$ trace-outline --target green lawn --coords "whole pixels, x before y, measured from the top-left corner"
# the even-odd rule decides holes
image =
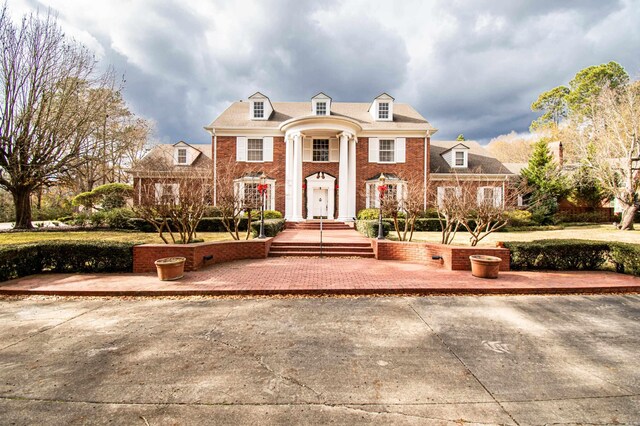
[[[479,245],[491,246],[495,246],[496,242],[503,241],[530,241],[544,239],[578,239],[608,241],[616,241],[640,244],[640,229],[632,231],[622,231],[616,230],[611,224],[601,224],[603,225],[581,226],[570,226],[560,230],[532,231],[504,232],[495,232],[480,241]],[[435,242],[441,242],[441,235],[439,232],[416,232],[412,241]],[[462,245],[469,245],[469,234],[465,232],[459,232],[456,236],[453,244]],[[390,232],[390,238],[393,238],[395,232]],[[635,228],[640,228],[638,224]]]
[[[73,231],[65,232],[58,231],[54,232],[28,232],[0,233],[0,245],[44,241],[51,240],[82,241],[116,241],[129,242],[152,243],[163,243],[161,239],[154,233],[115,231]],[[205,240],[205,242],[214,241],[222,241],[231,240],[229,233],[213,232],[197,233],[197,237]],[[168,234],[165,236],[170,239]]]

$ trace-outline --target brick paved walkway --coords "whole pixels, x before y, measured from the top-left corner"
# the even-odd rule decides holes
[[[497,280],[474,279],[468,271],[456,271],[434,270],[426,266],[416,264],[368,259],[332,258],[270,258],[265,259],[239,261],[216,265],[196,272],[188,272],[183,279],[175,282],[160,282],[154,274],[44,274],[27,277],[0,284],[0,294],[117,295],[177,295],[274,294],[322,294],[326,293],[349,294],[400,293],[435,294],[440,293],[551,293],[574,292],[640,292],[640,278],[607,272],[502,272]]]

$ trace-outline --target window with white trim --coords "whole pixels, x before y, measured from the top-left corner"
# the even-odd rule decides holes
[[[458,186],[458,187],[449,186],[447,187],[437,187],[437,204],[440,208],[444,200],[449,200],[455,198],[460,198],[462,195],[462,188]]]
[[[453,153],[453,167],[464,168],[468,167],[468,154],[466,150],[454,150]]]
[[[180,164],[186,164],[187,162],[187,149],[185,148],[179,148],[177,151],[177,163]]]
[[[502,187],[479,187],[477,191],[477,201],[478,205],[486,203],[493,206],[498,207],[502,206]]]
[[[317,102],[316,105],[316,115],[320,116],[324,116],[327,115],[327,103],[325,102]]]
[[[264,118],[264,102],[262,101],[254,101],[253,106],[253,117],[256,118]]]
[[[388,119],[389,117],[389,103],[387,102],[379,102],[378,105],[378,119]]]
[[[384,195],[385,199],[390,199],[398,202],[399,209],[402,209],[402,194],[405,183],[397,179],[392,182],[384,182],[387,189]],[[366,208],[380,208],[380,193],[379,188],[380,184],[377,180],[375,181],[366,182]]]
[[[381,139],[379,142],[379,162],[384,163],[393,163],[395,160],[395,139]]]
[[[263,161],[263,139],[248,139],[247,144],[247,161],[259,162]]]
[[[246,177],[244,178],[236,179],[234,182],[235,193],[242,205],[243,209],[259,210],[261,206],[262,200],[260,192],[258,190],[258,185],[260,185],[260,179],[255,177]],[[267,185],[267,189],[265,193],[265,210],[275,210],[275,180],[269,179],[264,183]]]
[[[317,162],[329,162],[329,139],[313,139],[313,146],[312,161]]]
[[[156,202],[163,204],[177,204],[179,201],[179,185],[172,183],[155,183],[155,194]]]

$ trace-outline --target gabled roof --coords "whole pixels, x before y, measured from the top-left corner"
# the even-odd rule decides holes
[[[180,141],[174,144],[159,144],[154,146],[130,171],[137,172],[159,169],[165,169],[169,166],[173,167],[177,170],[187,167],[196,168],[212,168],[212,148],[211,144],[189,144],[183,141]],[[176,146],[187,146],[200,152],[190,166],[178,165],[174,165],[174,150]]]
[[[450,151],[454,149],[470,149],[469,147],[465,145],[461,142],[457,144],[448,149],[441,154],[443,154],[446,152]]]
[[[400,103],[394,103],[394,121],[375,121],[368,111],[370,103],[359,103],[339,102],[331,101],[331,117],[340,116],[354,120],[365,130],[410,130],[435,132],[436,130],[424,117],[408,104]],[[236,129],[267,128],[278,129],[282,123],[293,118],[309,116],[311,109],[311,102],[272,102],[274,111],[268,120],[249,120],[249,102],[234,102],[217,118],[206,128],[223,129]]]
[[[260,92],[255,92],[254,94],[248,97],[248,99],[259,99],[268,101],[272,108],[273,110],[273,105],[268,97]]]
[[[326,93],[320,92],[319,93],[312,97],[311,99],[327,99],[332,100],[332,98],[325,94]]]
[[[395,100],[392,96],[385,92],[382,93],[373,99],[388,99]]]
[[[462,144],[460,141],[439,141],[431,140],[430,153],[430,173],[487,174],[494,174],[501,175],[513,173],[479,144],[474,141],[464,141],[464,145],[468,148],[468,168],[452,168],[443,157],[444,154]]]

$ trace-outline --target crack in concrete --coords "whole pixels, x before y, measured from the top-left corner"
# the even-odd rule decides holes
[[[46,326],[41,328],[34,332],[28,335],[24,338],[1,348],[0,347],[0,351],[4,351],[4,350],[19,344],[34,337],[47,331],[51,330],[67,323],[86,314],[94,311],[104,306],[106,304],[102,304],[92,309],[89,309],[79,314],[65,320],[61,322],[50,326]]]
[[[322,404],[322,405],[330,407],[339,408],[344,408],[355,411],[362,412],[370,414],[383,415],[399,415],[405,417],[420,419],[425,420],[434,420],[450,422],[456,423],[471,423],[479,425],[487,425],[510,426],[509,424],[501,423],[487,423],[469,420],[461,418],[454,419],[437,417],[425,416],[414,414],[410,414],[402,412],[394,411],[382,411],[366,410],[361,408],[357,408],[357,406],[344,405]]]
[[[259,356],[239,346],[211,337],[210,336],[212,330],[205,335],[208,341],[223,345],[250,356],[254,359],[254,361],[274,376],[282,380],[286,381],[310,391],[318,397],[321,398],[323,397],[322,393],[303,383],[299,380],[293,377],[279,373],[276,371],[265,362],[263,356]]]
[[[416,310],[410,303],[406,303],[409,307],[415,314],[426,326],[438,339],[443,345],[460,363],[475,380],[500,407],[505,414],[517,425],[519,426],[519,423],[515,419],[489,390],[471,370],[466,364],[444,340],[440,334],[436,332]]]

